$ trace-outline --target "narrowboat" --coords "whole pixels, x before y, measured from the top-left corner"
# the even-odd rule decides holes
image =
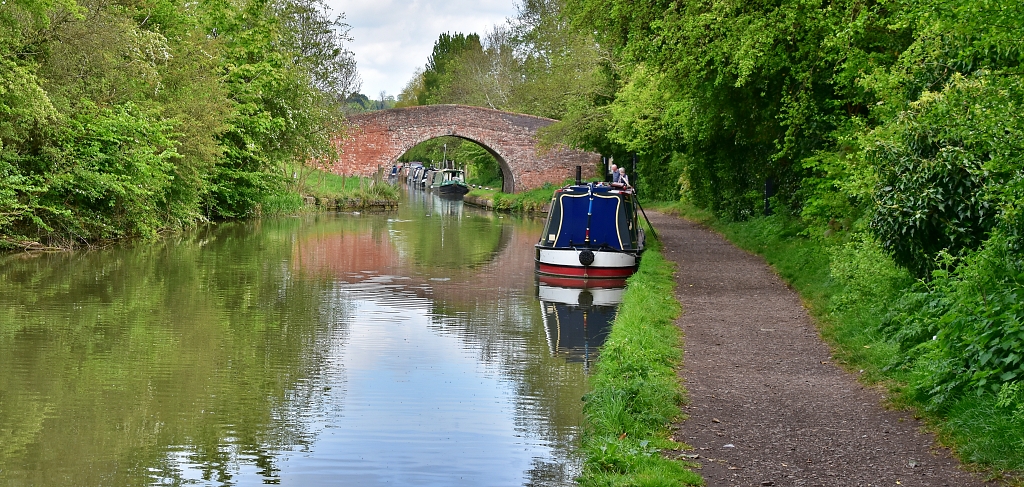
[[[464,172],[458,169],[443,169],[434,173],[431,181],[429,185],[430,189],[443,198],[458,199],[463,197],[469,190],[468,186],[465,181]]]
[[[412,162],[409,167],[407,177],[407,185],[415,187],[421,176],[423,169],[424,169],[422,163],[418,162]]]
[[[432,179],[434,172],[438,170],[433,167],[425,167],[420,176],[420,179],[417,183],[417,187],[423,189],[428,188]]]
[[[636,272],[645,244],[645,235],[640,223],[637,210],[638,205],[634,191],[628,188],[618,188],[599,183],[582,183],[573,184],[554,191],[548,216],[541,239],[535,246],[536,271],[541,275],[558,276],[581,279],[624,279]]]

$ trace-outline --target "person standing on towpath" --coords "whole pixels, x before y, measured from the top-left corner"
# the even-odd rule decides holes
[[[859,383],[853,375],[837,367],[800,300],[760,257],[738,249],[714,232],[698,224],[665,214],[651,213],[651,222],[657,229],[667,259],[677,262],[677,296],[684,310],[677,323],[685,334],[684,364],[680,372],[685,381],[691,402],[682,410],[690,417],[675,426],[674,438],[695,448],[683,454],[694,455],[707,486],[869,486],[970,487],[992,485],[961,469],[958,461],[908,412],[884,409],[882,394]]]

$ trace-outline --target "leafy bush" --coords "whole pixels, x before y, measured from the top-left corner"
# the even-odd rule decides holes
[[[959,259],[942,253],[941,269],[934,271],[930,281],[920,281],[893,306],[893,310],[881,324],[879,331],[901,351],[889,365],[889,369],[907,371],[908,391],[915,401],[932,411],[947,411],[969,396],[994,396],[1004,390],[1007,384],[1021,381],[1024,373],[1024,273],[1012,261],[1020,257],[1008,249],[1006,236],[998,231],[979,249]]]
[[[876,195],[878,205],[870,227],[897,262],[905,266],[922,278],[935,267],[935,258],[943,251],[959,254],[980,244],[994,225],[995,206],[984,199],[984,181],[987,176],[979,161],[973,160],[961,150],[942,148],[933,160],[917,160],[906,158],[895,162],[886,175]]]
[[[938,272],[936,279],[920,292],[909,294],[900,304],[902,310],[883,323],[883,329],[908,355],[892,364],[911,369],[910,392],[929,409],[942,409],[965,394],[998,394],[1005,384],[1024,379],[1024,290],[1017,281],[980,288],[960,277]]]
[[[2,174],[10,183],[0,194],[16,212],[5,212],[7,229],[53,243],[69,237],[82,243],[94,239],[104,239],[128,236],[151,236],[166,226],[166,220],[181,215],[168,215],[174,167],[171,160],[178,156],[173,141],[173,122],[159,119],[156,114],[129,103],[111,108],[101,108],[84,101],[83,106],[75,117],[49,128],[56,142],[37,152],[24,151],[19,157],[6,151]]]
[[[829,270],[831,278],[839,289],[830,301],[830,311],[841,312],[857,306],[863,306],[870,303],[883,311],[889,297],[899,294],[909,283],[908,276],[893,264],[886,256],[879,244],[864,234],[860,240],[830,246],[827,250],[829,257]]]
[[[1005,382],[1001,387],[997,397],[997,406],[1012,410],[1014,415],[1019,419],[1024,420],[1024,381]]]
[[[882,176],[875,193],[877,205],[871,228],[898,263],[907,267],[920,277],[926,277],[935,266],[935,259],[942,250],[955,256],[979,247],[996,224],[999,212],[1006,203],[1006,186],[1020,169],[1021,141],[1006,137],[1015,118],[1012,103],[999,94],[1007,88],[986,80],[955,77],[940,93],[926,93],[905,112],[872,135],[872,144],[867,156],[879,169]]]

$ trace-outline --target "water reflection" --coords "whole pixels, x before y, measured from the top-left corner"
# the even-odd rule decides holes
[[[463,201],[442,199],[432,192],[408,189],[409,205],[402,207],[396,216],[388,221],[391,241],[408,263],[416,268],[416,272],[432,272],[440,277],[455,274],[470,276],[477,274],[472,270],[496,258],[508,243],[514,226],[497,215],[464,205]]]
[[[543,314],[546,336],[550,352],[554,356],[564,356],[570,361],[581,362],[588,371],[597,350],[604,342],[609,332],[616,313],[617,307],[621,302],[625,286],[625,280],[588,280],[539,276],[537,284],[537,294]]]
[[[0,415],[0,485],[349,485],[569,485],[579,467],[571,452],[578,433],[586,378],[582,365],[549,352],[548,335],[534,288],[532,253],[540,222],[498,216],[462,206],[462,201],[423,200],[404,205],[397,213],[317,216],[220,225],[163,241],[74,254],[15,255],[0,259]]]

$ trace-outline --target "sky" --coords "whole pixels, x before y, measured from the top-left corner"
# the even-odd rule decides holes
[[[478,33],[482,38],[495,24],[504,23],[506,18],[512,17],[517,13],[515,0],[327,0],[334,13],[344,12],[345,22],[351,26],[350,36],[354,38],[348,47],[354,52],[362,82],[361,92],[372,99],[378,99],[381,91],[397,97],[417,69],[425,65],[435,42],[442,32]]]

